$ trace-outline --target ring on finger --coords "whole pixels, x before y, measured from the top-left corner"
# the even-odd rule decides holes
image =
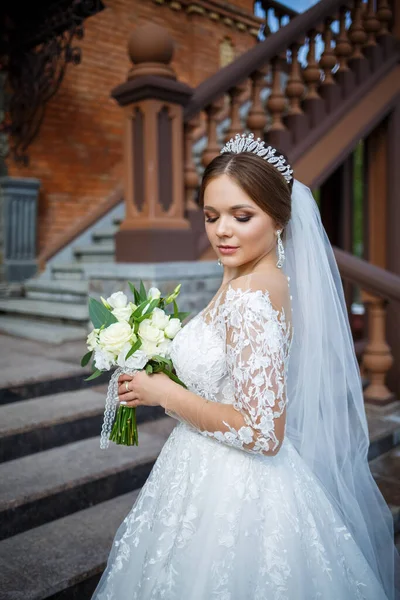
[[[131,391],[129,389],[129,381],[125,381],[125,387],[127,392]]]

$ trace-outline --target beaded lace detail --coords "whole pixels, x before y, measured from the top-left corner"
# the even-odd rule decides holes
[[[291,323],[287,318],[284,309],[278,311],[272,305],[268,291],[234,288],[229,285],[226,293],[219,294],[215,300],[195,318],[206,326],[204,336],[217,333],[220,343],[220,354],[224,353],[224,362],[218,361],[217,347],[210,340],[207,361],[209,367],[205,371],[203,361],[192,360],[190,373],[184,367],[179,374],[191,390],[210,401],[231,404],[242,416],[242,425],[234,427],[230,421],[216,416],[215,428],[198,428],[199,433],[248,452],[255,453],[273,454],[277,452],[284,438],[286,398],[285,385],[286,370],[293,334]],[[179,419],[173,412],[166,410],[167,414]],[[180,352],[176,363],[182,364]],[[203,345],[207,349],[207,338]],[[202,378],[201,373],[206,374],[206,379]],[[182,330],[181,343],[185,334]]]

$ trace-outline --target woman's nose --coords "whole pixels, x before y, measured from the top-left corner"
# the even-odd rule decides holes
[[[231,228],[226,218],[222,217],[220,217],[218,221],[216,232],[219,237],[230,237],[231,235]]]

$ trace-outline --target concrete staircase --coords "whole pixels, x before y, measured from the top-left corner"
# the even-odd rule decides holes
[[[76,364],[85,346],[81,343],[67,343],[60,347],[0,336],[0,347],[8,347],[7,356],[1,356],[0,389],[0,594],[1,600],[89,600],[104,568],[115,532],[131,508],[175,422],[158,409],[138,411],[140,443],[138,448],[118,447],[112,444],[107,452],[99,449],[99,437],[107,385],[94,380],[91,384],[83,382],[84,371]],[[400,498],[398,488],[400,461],[400,407],[396,403],[384,410],[367,408],[371,442],[369,454],[372,472],[392,510],[396,531],[400,531]],[[18,356],[21,362],[12,369]]]
[[[138,448],[121,447],[111,444],[107,451],[100,450],[99,439],[107,384],[82,383],[85,373],[76,363],[83,345],[75,343],[69,351],[68,363],[47,357],[50,348],[27,342],[27,352],[18,367],[20,377],[17,381],[12,372],[0,375],[0,594],[1,600],[89,599],[104,568],[114,534],[133,504],[175,422],[160,409],[138,410],[140,444]],[[26,342],[10,338],[9,349],[10,363]],[[38,359],[31,373],[22,368],[32,356],[35,345],[38,349]],[[0,336],[0,345],[8,341],[5,336]],[[8,359],[2,356],[3,363]]]
[[[86,338],[88,331],[88,283],[85,277],[85,263],[114,263],[114,236],[122,218],[113,218],[110,226],[95,226],[90,233],[90,242],[86,241],[88,236],[71,245],[68,257],[64,256],[57,260],[51,261],[45,273],[24,283],[19,289],[19,295],[15,289],[13,294],[7,294],[7,288],[0,289],[0,332],[29,339],[59,343]]]

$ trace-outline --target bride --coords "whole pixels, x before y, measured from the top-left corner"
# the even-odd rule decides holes
[[[294,179],[286,158],[250,135],[232,139],[205,170],[200,192],[208,238],[225,270],[221,286],[213,300],[180,331],[173,341],[171,355],[177,373],[189,389],[184,389],[162,374],[120,375],[118,388],[119,400],[128,406],[160,405],[179,422],[168,439],[136,502],[118,529],[105,570],[92,598],[98,600],[395,600],[399,557],[393,542],[393,524],[391,514],[371,475],[367,462],[368,434],[360,378],[350,333],[340,276],[311,191]]]

